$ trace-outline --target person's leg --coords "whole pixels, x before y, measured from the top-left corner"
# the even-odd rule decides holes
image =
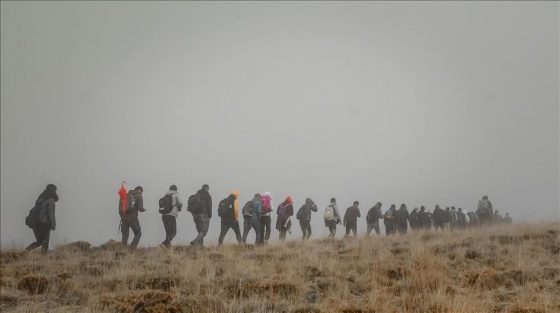
[[[346,230],[344,238],[347,238],[349,235],[351,230],[351,226],[349,222],[346,222]]]
[[[305,221],[301,220],[299,222],[301,230],[302,230],[302,240],[305,240],[307,231],[307,229]]]
[[[245,243],[246,243],[246,238],[250,230],[252,225],[251,223],[251,219],[245,218],[244,217],[243,228],[242,242]]]
[[[262,244],[263,242],[261,230],[261,224],[259,219],[253,219],[253,227],[255,231],[256,235],[255,244]]]
[[[40,228],[40,224],[38,224],[32,229],[35,237],[36,239],[36,241],[30,244],[25,250],[30,251],[42,245],[43,240],[43,236],[44,236]]]
[[[352,222],[354,223],[351,223],[352,230],[354,237],[357,237],[357,222]]]
[[[162,246],[167,247],[169,243],[169,235],[170,233],[168,216],[166,215],[162,215],[162,221],[165,231],[165,239],[161,244]]]
[[[336,232],[336,222],[334,221],[330,221],[329,224],[329,230],[330,232],[329,237],[333,239],[334,239]]]
[[[306,223],[307,233],[306,240],[309,240],[310,236],[311,238],[312,231],[310,221],[307,221]]]
[[[241,232],[240,231],[239,222],[234,220],[232,226],[233,229],[236,235],[237,242],[240,243],[242,242]]]
[[[282,242],[284,242],[286,238],[286,229],[284,227],[280,227],[279,240]]]
[[[219,241],[218,244],[221,245],[223,244],[223,240],[226,234],[230,227],[230,226],[226,221],[226,220],[222,218],[221,221],[221,228],[219,237]]]
[[[265,229],[263,230],[265,231],[260,234],[264,234],[264,243],[268,243],[269,239],[270,239],[271,229],[271,217],[269,216],[263,216],[262,219],[262,225],[261,229]]]
[[[46,254],[48,250],[50,238],[50,234],[51,230],[50,225],[46,223],[43,223],[43,228],[42,232],[43,232],[42,251],[43,254]]]
[[[172,245],[171,244],[172,239],[173,240],[177,233],[176,224],[176,217],[174,216],[169,216],[169,225],[170,231],[168,237],[168,246]]]
[[[129,235],[130,226],[127,220],[123,219],[121,221],[122,245],[124,246],[126,246],[128,245],[128,241]]]
[[[131,243],[131,247],[134,251],[135,250],[138,244],[142,234],[141,233],[141,229],[138,218],[135,218],[135,219],[131,221],[130,226],[134,234],[134,235],[133,239]]]
[[[379,223],[375,223],[374,222],[373,227],[377,235],[380,235],[380,230]]]

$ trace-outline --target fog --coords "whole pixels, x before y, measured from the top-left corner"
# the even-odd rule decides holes
[[[501,213],[509,212],[515,222],[560,220],[559,113],[559,2],[42,2],[1,2],[1,243],[3,247],[23,247],[35,239],[23,221],[37,197],[49,182],[57,185],[60,198],[56,205],[57,228],[51,235],[51,246],[81,240],[97,244],[118,238],[117,191],[124,180],[129,188],[143,186],[146,212],[139,215],[143,234],[139,246],[156,245],[166,237],[156,203],[174,183],[184,200],[207,183],[215,206],[206,242],[215,245],[220,231],[216,204],[233,190],[239,190],[241,205],[258,192],[271,191],[276,206],[289,194],[297,210],[308,196],[318,204],[319,212],[312,215],[313,240],[328,235],[321,216],[331,197],[335,197],[342,212],[357,199],[363,216],[358,221],[358,233],[365,233],[365,212],[379,200],[384,211],[392,204],[414,207],[454,206],[472,211],[484,194]],[[184,211],[178,216],[176,244],[184,244],[194,239],[196,231],[190,213]],[[296,222],[288,239],[297,240],[302,234]],[[225,242],[235,242],[230,230]]]

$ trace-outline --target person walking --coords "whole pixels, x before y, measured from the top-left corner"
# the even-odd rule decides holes
[[[261,196],[262,211],[261,216],[261,233],[263,244],[267,244],[270,238],[271,230],[271,220],[270,213],[272,212],[273,204],[273,200],[270,192],[266,191]]]
[[[244,219],[243,235],[242,238],[243,243],[246,243],[247,236],[252,227],[255,231],[256,235],[255,244],[258,245],[262,243],[261,234],[261,224],[260,226],[262,207],[261,196],[258,192],[257,194],[255,194],[253,199],[246,203],[242,211]]]
[[[440,230],[442,231],[444,230],[444,226],[447,220],[445,210],[441,209],[439,205],[436,205],[434,210],[433,213],[433,218],[434,230],[436,231]]]
[[[35,213],[38,218],[34,221],[36,222],[32,229],[35,237],[36,241],[30,244],[25,250],[30,251],[39,247],[40,245],[42,248],[42,253],[46,254],[48,250],[50,238],[50,232],[55,230],[56,226],[55,208],[55,204],[59,199],[57,192],[57,187],[53,184],[48,184],[43,192],[39,196],[35,202],[36,211]]]
[[[295,217],[299,220],[301,229],[303,234],[302,237],[302,241],[309,240],[312,233],[311,224],[310,225],[311,219],[311,212],[318,212],[317,206],[312,199],[306,197],[305,203],[298,211]]]
[[[380,235],[379,219],[383,219],[383,214],[381,210],[382,204],[381,202],[377,202],[377,204],[372,207],[368,212],[366,216],[367,228],[367,236],[370,236],[372,230],[375,230],[376,234]]]
[[[361,216],[360,211],[358,207],[359,206],[359,202],[358,201],[354,201],[352,206],[348,208],[347,209],[344,216],[344,224],[346,228],[346,232],[344,238],[348,238],[351,230],[353,233],[354,237],[357,237],[357,219]]]
[[[223,199],[219,204],[218,213],[221,218],[221,229],[219,237],[218,245],[222,245],[224,237],[231,227],[235,233],[236,237],[238,243],[242,244],[242,239],[238,221],[239,217],[239,209],[238,202],[239,192],[234,189],[227,198]]]
[[[409,213],[405,204],[401,204],[400,208],[395,213],[395,217],[396,227],[398,234],[405,234],[407,233],[408,225]]]
[[[167,191],[166,196],[171,196],[171,205],[172,207],[170,212],[162,214],[162,220],[164,227],[166,235],[165,239],[160,245],[162,248],[167,249],[171,247],[171,242],[176,235],[177,234],[176,221],[178,214],[182,210],[183,203],[177,190],[177,185],[170,185],[168,193]]]
[[[141,237],[141,228],[138,217],[138,212],[145,212],[143,205],[143,187],[138,186],[133,190],[128,191],[128,195],[127,208],[123,213],[122,206],[122,198],[119,202],[119,212],[121,221],[120,226],[122,234],[122,245],[126,247],[128,244],[129,232],[131,228],[134,235],[133,239],[130,244],[130,249],[135,250],[138,244]]]
[[[212,217],[212,198],[209,192],[209,185],[205,183],[197,193],[189,198],[190,202],[187,209],[191,212],[196,229],[198,233],[196,238],[190,242],[190,245],[197,246],[203,246],[204,242],[204,237],[208,234],[210,220]]]
[[[392,204],[389,209],[385,212],[383,216],[384,220],[384,224],[386,232],[386,236],[389,235],[395,234],[397,230],[396,227],[395,213],[396,209],[396,205]]]
[[[284,242],[286,238],[286,232],[291,232],[291,218],[290,218],[293,214],[293,199],[289,196],[277,207],[277,217],[276,228],[279,232],[279,240]]]
[[[341,223],[342,220],[340,215],[338,209],[335,198],[331,198],[330,203],[325,210],[324,217],[325,227],[328,227],[329,229],[330,234],[328,235],[327,239],[334,239],[334,237],[336,233],[336,225]]]

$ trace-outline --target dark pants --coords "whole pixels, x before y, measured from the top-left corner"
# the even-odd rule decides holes
[[[129,230],[132,229],[134,236],[130,246],[134,250],[137,246],[141,237],[141,228],[137,217],[123,217],[121,220],[122,243],[125,247],[128,244]]]
[[[161,243],[168,248],[171,244],[171,242],[176,235],[177,231],[176,230],[176,217],[172,215],[162,215],[162,219],[166,234],[165,240]]]
[[[300,220],[300,226],[302,230],[303,236],[302,235],[302,240],[308,240],[310,237],[312,233],[310,222],[311,221],[308,221]]]
[[[47,223],[41,222],[33,228],[33,232],[35,236],[36,240],[37,241],[29,245],[25,250],[30,251],[37,248],[37,247],[42,246],[42,251],[45,255],[46,254],[48,249],[50,237],[51,228],[49,223]]]
[[[367,223],[367,233],[368,237],[370,235],[372,230],[375,230],[376,234],[379,235],[380,235],[380,231],[379,222],[375,223]]]
[[[221,229],[219,237],[219,243],[217,244],[221,245],[226,234],[229,230],[231,227],[235,233],[238,243],[242,243],[242,239],[241,235],[238,221],[234,219],[230,219],[222,218],[221,221]]]
[[[394,220],[392,219],[385,219],[384,222],[385,227],[386,231],[386,235],[391,235],[396,233],[396,225]]]
[[[434,227],[435,231],[438,231],[438,229],[442,231],[444,230],[444,223],[434,223]]]
[[[328,237],[326,238],[334,239],[336,233],[336,229],[337,221],[335,220],[325,220],[325,226],[329,228],[330,233]]]
[[[408,227],[406,222],[402,222],[397,224],[397,230],[399,234],[406,234],[407,232]]]
[[[351,230],[355,238],[357,235],[357,222],[348,222],[348,220],[345,224],[346,228],[346,233],[344,237],[348,237],[350,233]]]
[[[285,241],[286,237],[286,232],[290,232],[291,235],[291,220],[288,220],[287,223],[283,224],[282,224],[280,220],[278,218],[276,225],[276,227],[279,232],[279,240],[283,242]]]
[[[271,220],[270,216],[261,216],[261,236],[263,236],[264,243],[266,243],[269,241],[271,232]]]
[[[261,230],[260,219],[254,218],[250,217],[252,218],[246,218],[244,219],[244,223],[242,240],[245,244],[246,242],[246,238],[252,227],[255,230],[256,236],[255,240],[255,244],[260,244],[262,243],[261,234]]]
[[[203,242],[204,238],[207,235],[209,228],[210,217],[209,219],[206,214],[198,213],[193,213],[193,218],[195,225],[196,229],[198,233],[197,237],[191,242],[191,245],[194,245],[203,246]]]

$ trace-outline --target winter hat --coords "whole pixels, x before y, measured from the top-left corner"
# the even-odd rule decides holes
[[[235,190],[233,190],[230,194],[234,196],[236,197],[234,198],[238,198],[239,196],[239,191]]]
[[[293,203],[292,199],[289,195],[288,197],[286,197],[285,201],[291,204]]]

